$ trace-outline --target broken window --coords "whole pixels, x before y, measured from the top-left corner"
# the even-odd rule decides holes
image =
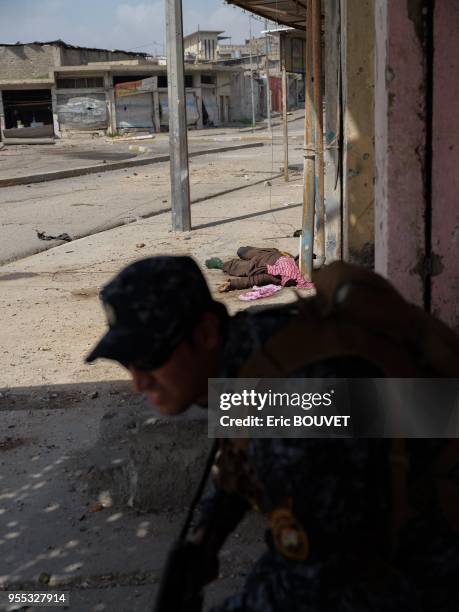
[[[86,77],[84,78],[63,78],[57,79],[57,89],[81,89],[100,88],[104,87],[103,77]]]
[[[204,84],[210,84],[214,85],[215,83],[215,75],[203,74],[201,76],[201,83]]]

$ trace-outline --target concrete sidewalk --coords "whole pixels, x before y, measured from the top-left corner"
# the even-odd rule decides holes
[[[111,363],[85,364],[82,359],[106,326],[98,298],[99,288],[124,265],[141,257],[160,253],[191,254],[203,269],[213,292],[233,312],[247,305],[238,299],[239,292],[221,295],[215,292],[223,277],[222,272],[204,270],[204,260],[211,256],[232,257],[239,245],[275,246],[296,253],[298,245],[292,234],[301,224],[301,177],[287,184],[276,178],[269,187],[255,186],[192,205],[193,232],[178,234],[170,232],[170,212],[66,244],[0,268],[2,337],[0,410],[5,427],[0,443],[1,480],[0,509],[2,524],[0,567],[0,587],[15,589],[52,587],[71,591],[71,611],[142,612],[150,607],[168,547],[176,534],[205,456],[207,444],[205,414],[190,413],[186,422],[157,419],[153,410],[131,393],[124,370]],[[258,517],[249,517],[223,550],[220,579],[207,591],[208,606],[238,588],[252,563],[262,549],[263,526]],[[296,291],[285,288],[275,296],[259,302],[267,305],[296,299]]]

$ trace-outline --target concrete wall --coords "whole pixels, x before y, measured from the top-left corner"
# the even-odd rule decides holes
[[[104,62],[128,60],[133,60],[137,59],[134,55],[120,51],[116,52],[101,50],[79,49],[71,49],[61,48],[61,64],[64,66],[70,66],[86,64],[90,62]]]
[[[59,49],[49,45],[38,45],[32,44],[30,45],[0,46],[0,80],[17,80],[31,78],[48,77],[50,70],[55,66],[59,65]]]
[[[235,74],[232,82],[230,104],[230,112],[232,120],[236,121],[243,120],[251,121],[252,117],[251,94],[251,80],[249,75],[243,73]],[[253,84],[254,90],[255,112],[256,118],[260,117],[264,110],[264,89],[260,79],[254,78]]]
[[[25,44],[27,45],[0,46],[0,80],[12,79],[11,80],[30,78],[47,77],[50,70],[60,65],[81,65],[90,62],[100,62],[130,60],[137,59],[134,55],[122,51],[116,52],[100,50],[76,49],[68,49],[54,45]]]
[[[423,28],[416,25],[424,19],[422,2],[404,3],[397,0],[376,0],[375,7],[376,41],[375,110],[376,181],[375,186],[375,269],[391,280],[407,299],[420,305],[424,305],[424,280],[422,266],[425,255],[425,195],[424,191],[426,138],[426,64],[424,54]]]
[[[185,54],[189,53],[195,55],[199,55],[200,49],[197,33],[196,35],[191,36],[185,41],[184,42],[184,52]]]
[[[219,72],[216,74],[217,94],[220,95],[231,95],[232,84],[235,78],[235,74],[230,72]]]
[[[432,312],[459,331],[459,208],[458,204],[459,182],[459,114],[454,110],[459,96],[459,4],[455,2],[436,2],[434,18],[434,43],[435,47],[434,60],[433,123],[432,146],[433,152],[432,177],[432,250],[431,259],[432,285],[431,308]]]
[[[346,26],[343,35],[343,48],[345,75],[343,84],[345,101],[344,130],[345,163],[344,168],[344,219],[343,252],[345,259],[371,265],[373,261],[374,227],[374,175],[375,169],[374,144],[374,0],[343,0],[342,5],[342,23]],[[356,36],[356,32],[363,33]]]
[[[459,95],[459,6],[455,3],[420,0],[404,3],[393,0],[376,0],[376,92],[375,103],[377,171],[375,196],[376,226],[375,254],[376,269],[389,278],[407,299],[425,308],[454,328],[459,329],[459,209],[457,203],[459,184],[459,118],[455,112],[455,103]]]

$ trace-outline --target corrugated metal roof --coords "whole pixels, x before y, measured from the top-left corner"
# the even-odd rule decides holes
[[[98,51],[116,53],[123,53],[134,56],[139,57],[147,57],[150,55],[142,52],[128,51],[120,49],[113,49],[97,48],[73,45],[66,42],[60,39],[52,41],[42,41],[7,43],[0,43],[0,47],[3,46],[8,47],[33,45],[44,46],[46,45],[57,46],[68,49],[79,50]]]

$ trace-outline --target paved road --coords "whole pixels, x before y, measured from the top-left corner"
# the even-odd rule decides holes
[[[61,140],[49,145],[13,145],[0,149],[0,179],[25,176],[36,174],[123,161],[138,157],[167,155],[169,151],[168,133],[157,134],[154,139],[121,141],[104,137],[81,137]],[[234,129],[209,129],[197,131],[190,131],[188,143],[190,152],[214,149],[256,139],[266,140],[270,137],[266,131],[244,132]],[[288,124],[292,145],[296,145],[303,135],[302,130],[303,121],[299,119]],[[282,135],[280,126],[274,128],[274,141],[279,141]]]
[[[148,166],[25,186],[19,186],[0,189],[0,208],[2,221],[0,228],[0,264],[30,255],[62,243],[55,240],[47,241],[38,238],[37,233],[41,232],[48,236],[57,236],[66,232],[72,239],[91,234],[169,209],[170,205],[169,164],[166,162]],[[205,155],[190,160],[191,199],[207,197],[228,189],[241,188],[266,179],[272,174],[278,173],[283,162],[282,147],[276,143],[272,146],[268,144],[260,148]],[[291,161],[301,160],[301,154],[295,144],[291,152]]]
[[[163,156],[169,154],[169,144],[165,134],[158,139],[143,141],[126,142],[87,140],[81,142],[61,141],[53,145],[18,145],[10,146],[0,151],[0,179],[6,179],[84,167],[88,167],[146,157]],[[237,145],[228,136],[216,138],[197,138],[189,141],[189,152],[215,149],[225,146]]]

